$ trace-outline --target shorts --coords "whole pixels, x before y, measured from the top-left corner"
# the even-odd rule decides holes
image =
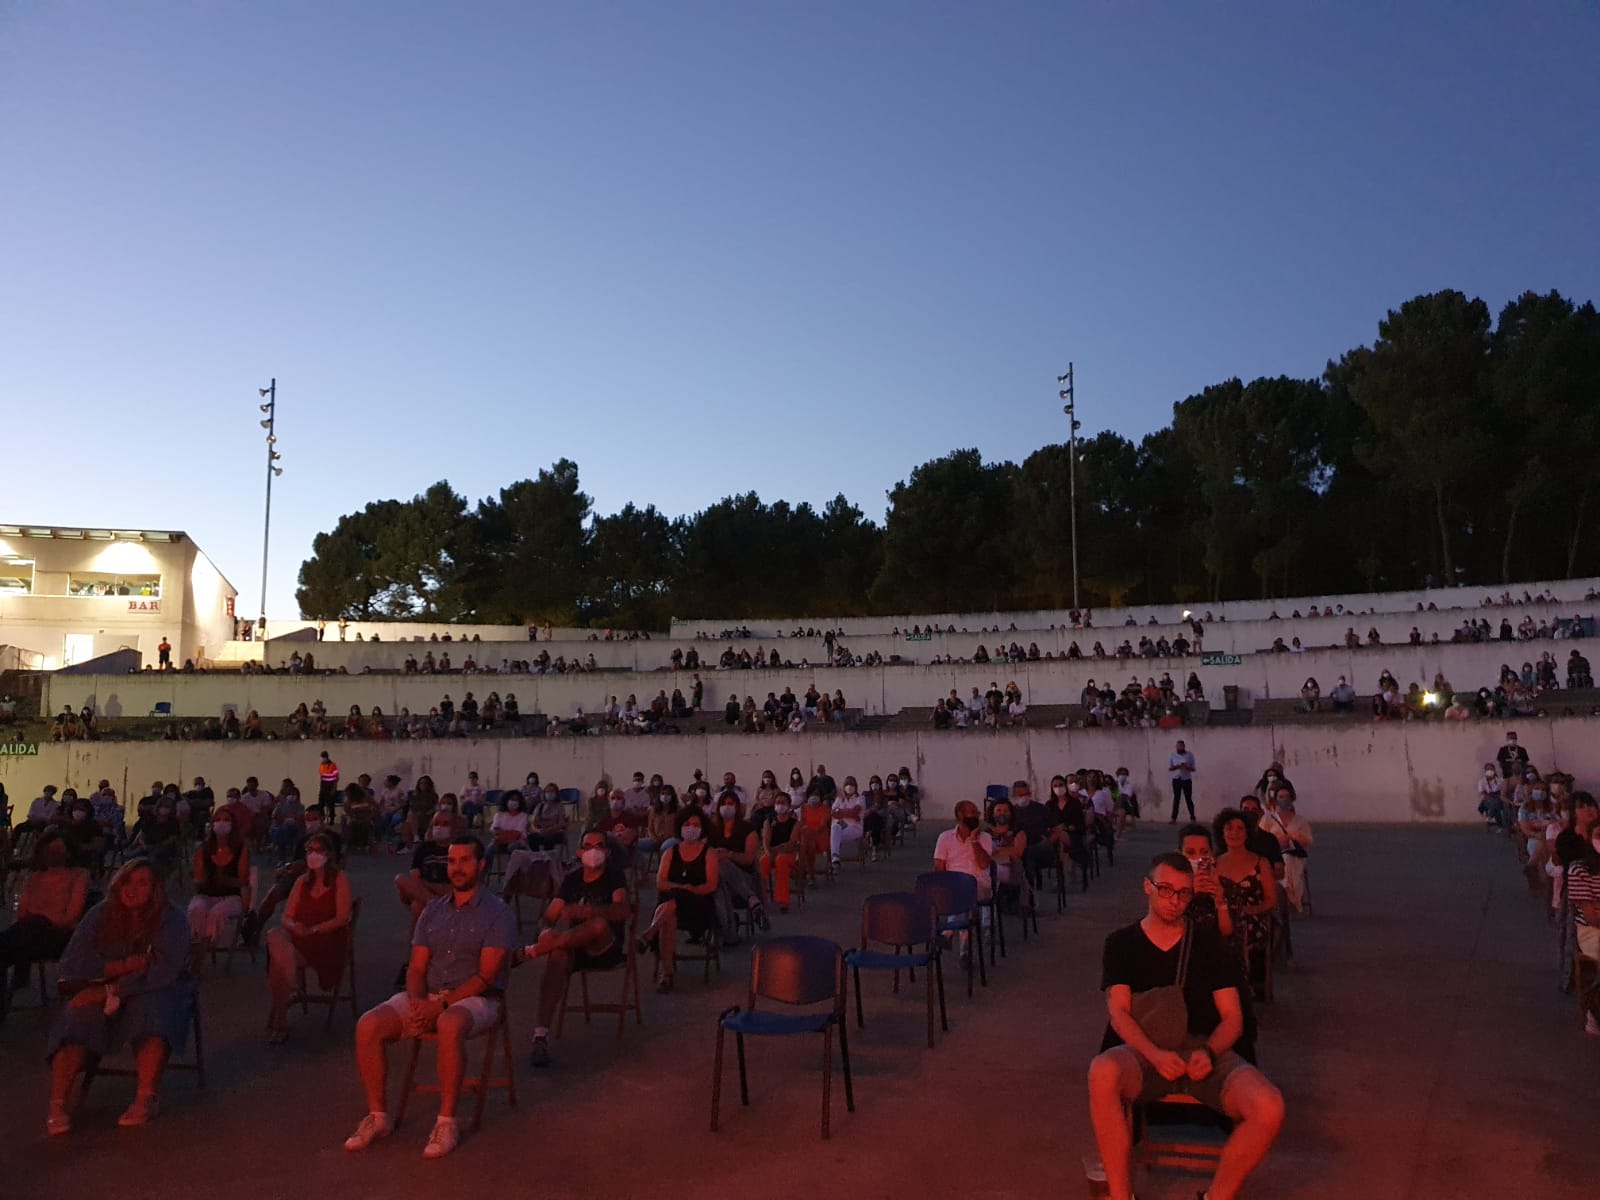
[[[1231,1049],[1216,1058],[1212,1072],[1198,1082],[1185,1076],[1169,1081],[1162,1076],[1155,1066],[1128,1046],[1114,1047],[1132,1058],[1140,1068],[1142,1083],[1135,1102],[1150,1103],[1175,1094],[1187,1095],[1218,1113],[1225,1113],[1222,1100],[1228,1081],[1238,1070],[1251,1069],[1251,1064]],[[1180,1053],[1187,1054],[1203,1045],[1203,1040],[1195,1039],[1186,1043]]]
[[[1581,924],[1575,924],[1578,954],[1587,959],[1600,960],[1600,927]]]
[[[611,969],[623,964],[627,957],[627,953],[620,940],[614,937],[612,943],[605,949],[596,953],[591,953],[585,950],[577,950],[572,957],[572,970],[577,971],[601,971]]]
[[[498,1022],[501,1009],[501,1001],[497,998],[479,995],[460,999],[451,1004],[447,1009],[466,1013],[471,1019],[467,1037],[476,1037],[491,1030]],[[409,994],[403,991],[397,993],[378,1007],[389,1009],[404,1023],[409,1007]],[[402,1040],[410,1035],[402,1033]]]

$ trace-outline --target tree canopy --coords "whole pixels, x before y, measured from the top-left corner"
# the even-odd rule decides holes
[[[1593,498],[1588,466],[1600,443],[1600,318],[1593,304],[1530,291],[1506,305],[1495,323],[1485,302],[1449,290],[1410,299],[1379,321],[1375,340],[1329,361],[1320,379],[1221,380],[1174,404],[1173,423],[1134,442],[1110,431],[1079,440],[1076,470],[1080,596],[1086,605],[1176,602],[1502,582],[1600,573],[1600,540],[1586,535]],[[1014,465],[964,448],[915,467],[890,492],[882,526],[840,494],[822,509],[745,492],[679,518],[630,503],[617,513],[597,516],[568,459],[471,506],[443,480],[412,500],[376,500],[316,537],[296,595],[304,616],[665,627],[672,616],[763,616],[1062,607],[1071,601],[1072,524],[1070,447],[1052,443]]]

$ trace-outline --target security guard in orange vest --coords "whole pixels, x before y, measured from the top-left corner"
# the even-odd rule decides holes
[[[339,769],[336,763],[332,761],[328,752],[322,751],[318,768],[319,782],[319,794],[318,805],[323,812],[325,821],[333,822],[339,794]]]

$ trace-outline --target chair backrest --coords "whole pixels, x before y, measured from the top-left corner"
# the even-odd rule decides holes
[[[830,939],[808,935],[795,935],[762,940],[752,947],[750,977],[750,1007],[754,1009],[757,997],[795,1005],[807,1005],[833,999],[838,1006],[843,1004],[843,950]]]
[[[580,806],[582,802],[582,794],[579,788],[561,788],[558,797],[560,803],[564,805]]]
[[[485,804],[489,806],[498,806],[505,793],[504,789],[495,788],[487,791],[485,795]]]
[[[926,897],[932,902],[936,915],[940,918],[970,913],[976,906],[978,895],[976,878],[961,872],[943,871],[923,873],[917,877],[914,886],[916,893]]]
[[[934,940],[937,919],[929,897],[918,893],[897,892],[877,894],[867,897],[862,904],[862,949],[873,943],[894,946],[912,946],[930,943]]]
[[[171,715],[172,711],[172,702],[163,701],[154,703],[153,712],[158,715]]]
[[[1003,784],[986,785],[985,796],[986,805],[999,800],[1007,800],[1010,796],[1010,790],[1008,786]]]

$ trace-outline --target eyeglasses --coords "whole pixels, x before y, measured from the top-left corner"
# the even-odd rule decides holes
[[[1156,883],[1152,885],[1156,893],[1162,900],[1170,900],[1176,899],[1186,905],[1193,900],[1195,893],[1192,888],[1176,888],[1171,885],[1163,883]]]

